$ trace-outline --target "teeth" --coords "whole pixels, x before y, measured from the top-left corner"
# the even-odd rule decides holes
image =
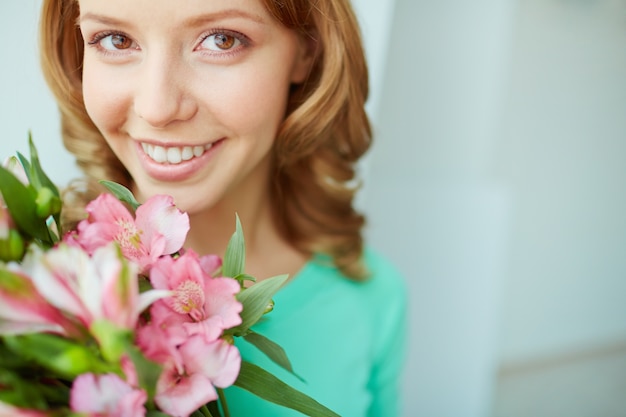
[[[165,147],[144,143],[142,143],[142,148],[147,155],[157,163],[163,163],[176,164],[193,159],[193,158],[202,156],[206,150],[210,149],[211,144],[201,146]]]
[[[169,163],[176,164],[180,163],[182,161],[181,150],[181,149],[173,147],[167,149],[167,160]]]
[[[193,150],[192,147],[187,146],[183,148],[182,153],[182,159],[185,161],[192,159],[194,156]]]

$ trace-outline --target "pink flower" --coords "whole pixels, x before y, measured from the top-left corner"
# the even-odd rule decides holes
[[[136,266],[126,261],[115,244],[111,243],[96,250],[91,258],[82,248],[62,244],[46,252],[35,249],[27,255],[22,266],[31,277],[40,294],[52,305],[74,316],[88,328],[96,320],[107,320],[120,328],[133,329],[142,310],[155,300],[169,293],[162,291],[147,291],[139,296],[136,270]]]
[[[224,388],[233,384],[239,373],[241,362],[241,358],[237,348],[222,340],[208,342],[200,334],[190,337],[179,349],[184,365],[184,370],[180,371],[172,361],[167,363],[157,383],[157,393],[155,397],[155,402],[161,410],[174,416],[186,417],[203,405],[218,398],[215,387]]]
[[[152,320],[158,323],[177,321],[181,323],[189,335],[198,334],[203,334],[207,341],[212,341],[218,338],[224,330],[235,326],[241,323],[241,318],[239,314],[242,310],[242,305],[237,300],[235,296],[240,290],[240,285],[236,280],[229,278],[213,278],[202,268],[200,260],[195,252],[189,250],[176,259],[167,257],[162,258],[153,266],[150,276],[150,281],[155,289],[162,289],[171,291],[172,295],[161,300],[154,304],[151,310]],[[159,308],[159,304],[165,304],[171,311]]]
[[[96,375],[92,374],[84,374],[79,376],[74,380],[70,394],[70,407],[73,412],[85,413],[90,417],[136,417],[145,416],[146,410],[144,406],[147,396],[145,391],[134,388],[115,374]]]
[[[113,241],[118,242],[125,257],[138,263],[142,273],[148,271],[154,262],[161,256],[175,253],[182,248],[189,228],[189,219],[187,214],[181,212],[174,206],[172,196],[156,195],[149,199],[136,210],[136,220],[121,202],[110,194],[102,194],[86,206],[89,217],[78,225],[78,240],[91,254],[95,249]]]
[[[216,273],[222,265],[222,261],[220,257],[216,255],[206,255],[199,258],[199,262],[202,269],[205,273],[211,276],[215,276]]]
[[[188,333],[183,326],[178,314],[174,313],[163,303],[156,302],[150,307],[151,322],[138,328],[136,334],[136,343],[146,357],[158,363],[164,364],[171,360],[178,368],[182,372],[183,367],[182,358],[177,348],[186,341],[188,337]],[[154,320],[155,316],[158,320]]]
[[[69,321],[39,293],[30,278],[26,275],[19,271],[11,271],[7,269],[0,269],[0,334],[22,334],[46,331],[61,334],[66,334],[73,327]]]

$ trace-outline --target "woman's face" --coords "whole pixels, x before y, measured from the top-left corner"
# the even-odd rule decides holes
[[[142,198],[155,194],[172,194],[181,209],[194,212],[211,207],[226,198],[265,186],[270,172],[270,152],[279,124],[283,121],[290,84],[304,81],[310,60],[304,41],[274,20],[259,0],[79,0],[80,10],[79,24],[84,40],[83,93],[88,113],[115,153],[132,175],[138,195]]]

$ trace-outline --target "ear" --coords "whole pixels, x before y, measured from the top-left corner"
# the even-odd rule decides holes
[[[299,84],[304,82],[308,77],[317,56],[318,42],[312,34],[302,34],[298,36],[298,43],[290,80],[294,84]]]

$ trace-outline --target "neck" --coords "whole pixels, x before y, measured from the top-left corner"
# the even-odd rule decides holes
[[[269,183],[265,187],[258,187],[252,190],[239,190],[237,194],[226,197],[218,204],[204,211],[190,215],[190,230],[187,237],[185,247],[192,249],[200,255],[211,254],[216,254],[223,258],[228,242],[235,230],[235,213],[239,216],[243,229],[246,246],[246,272],[260,280],[276,275],[287,273],[293,277],[306,261],[306,256],[299,252],[281,235],[274,219],[271,202],[269,195]]]

